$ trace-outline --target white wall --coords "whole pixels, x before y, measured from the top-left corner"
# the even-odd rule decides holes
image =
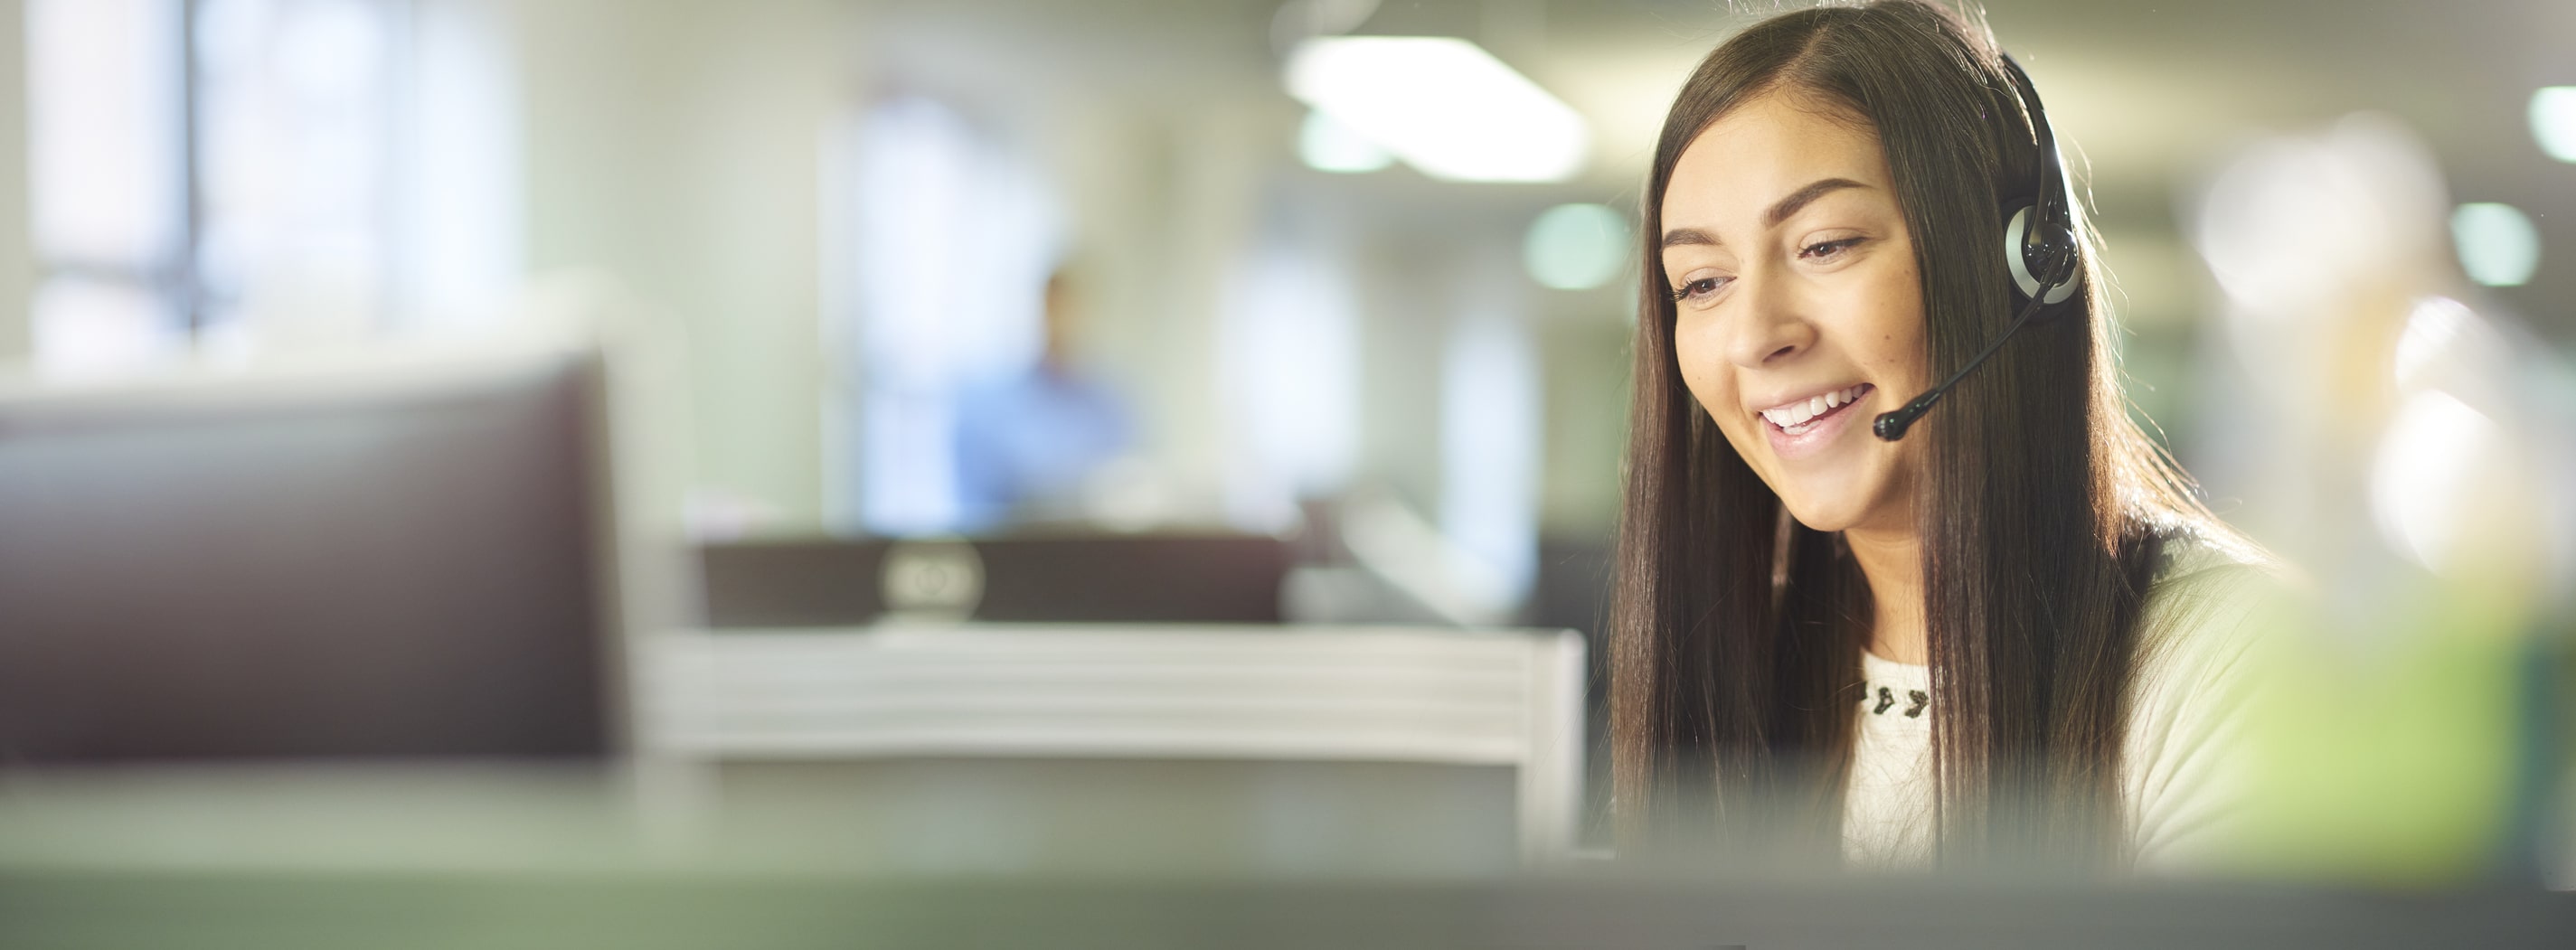
[[[826,132],[852,103],[859,27],[849,5],[815,0],[728,4],[667,0],[531,0],[511,6],[521,99],[527,262],[534,276],[575,271],[605,272],[621,282],[687,353],[695,466],[692,483],[773,507],[786,527],[820,525],[822,358],[818,348],[822,157]]]
[[[24,45],[25,13],[22,0],[0,0],[0,366],[22,361],[30,355],[29,304],[37,274],[31,244],[26,132],[27,64]]]

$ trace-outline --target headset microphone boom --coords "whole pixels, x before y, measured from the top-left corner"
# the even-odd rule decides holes
[[[2005,233],[2005,256],[2013,277],[2016,296],[2025,301],[2017,317],[1993,343],[1949,378],[1898,409],[1876,416],[1871,431],[1883,441],[1896,441],[1948,391],[1989,358],[2035,317],[2048,320],[2063,311],[2052,308],[2073,295],[2081,269],[2079,242],[2062,165],[2051,128],[2032,82],[2018,64],[2007,54],[2001,60],[2028,113],[2035,136],[2037,179],[2032,200],[2007,209]]]

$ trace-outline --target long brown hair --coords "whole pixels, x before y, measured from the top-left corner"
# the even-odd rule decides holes
[[[1795,523],[1684,387],[1674,350],[1675,307],[1660,260],[1661,208],[1676,162],[1699,133],[1735,107],[1772,90],[1794,90],[1834,104],[1877,131],[1913,243],[1927,328],[1926,378],[1944,378],[2002,332],[2014,313],[2002,242],[2003,207],[2032,193],[2037,157],[2032,126],[1989,33],[1975,17],[1916,0],[1785,13],[1749,28],[1711,52],[1683,86],[1664,122],[1644,198],[1632,430],[1616,571],[1611,662],[1616,822],[1623,850],[1642,848],[1673,825],[1713,822],[1721,840],[1747,843],[1782,834],[1819,845],[1835,841],[1855,724],[1860,652],[1869,632],[1869,590],[1838,538]],[[2119,856],[2118,765],[2138,653],[2140,606],[2164,539],[2179,530],[2223,530],[2192,497],[2180,473],[2130,419],[2115,383],[2091,253],[2083,289],[2065,316],[2028,327],[1912,431],[1931,679],[1939,854],[1944,863],[2001,855]]]

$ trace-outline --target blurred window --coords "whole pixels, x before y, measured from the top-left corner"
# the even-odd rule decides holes
[[[410,4],[401,0],[30,0],[27,6],[30,165],[35,247],[45,274],[32,302],[37,363],[48,371],[77,373],[138,368],[203,350],[220,353],[261,343],[351,337],[373,331],[387,308],[394,235],[393,143],[398,130],[399,57]]]
[[[856,372],[857,470],[860,529],[897,536],[985,528],[965,494],[957,457],[962,396],[977,385],[1026,370],[1040,358],[1044,288],[1057,256],[1058,221],[1052,196],[1030,168],[940,101],[905,95],[872,106],[856,128],[849,231],[853,236],[853,332],[842,337],[857,349],[841,362]]]
[[[1441,411],[1442,531],[1489,571],[1499,595],[1515,605],[1526,595],[1536,572],[1543,386],[1528,324],[1491,304],[1464,314],[1452,325],[1444,356]]]
[[[1294,523],[1300,500],[1338,495],[1346,486],[1356,463],[1361,429],[1358,301],[1347,270],[1325,236],[1283,227],[1236,266],[1219,322],[1219,379],[1231,442],[1226,487],[1227,520],[1247,531],[1276,531]]]
[[[156,359],[184,348],[190,303],[186,264],[188,203],[182,7],[171,0],[30,0],[27,6],[29,160],[34,247],[45,272],[30,306],[38,360],[51,368],[75,370]]]

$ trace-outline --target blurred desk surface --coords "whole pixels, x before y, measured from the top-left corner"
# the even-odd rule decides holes
[[[1600,870],[1556,875],[1333,873],[890,874],[786,856],[674,846],[651,826],[616,773],[494,768],[253,769],[14,773],[0,780],[0,945],[341,947],[554,946],[682,947],[1013,946],[1086,947],[1900,947],[1923,950],[1951,947],[2564,947],[2576,944],[2576,895],[2505,891],[2397,892],[2224,882],[2104,885],[2042,880],[1762,877],[1743,872],[1654,877]]]

